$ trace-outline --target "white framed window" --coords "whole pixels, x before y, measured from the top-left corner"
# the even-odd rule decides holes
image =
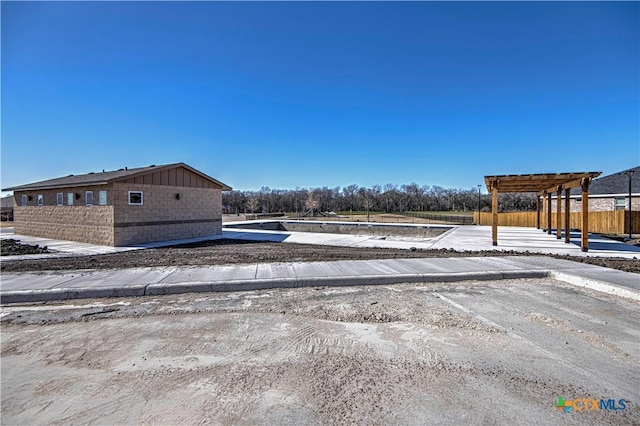
[[[141,191],[128,191],[128,204],[131,205],[143,205],[143,192]]]
[[[74,193],[67,193],[67,205],[71,206],[74,205]]]
[[[63,204],[64,198],[64,194],[62,193],[57,193],[56,196],[56,202],[57,206],[62,206]]]
[[[101,190],[103,191],[99,191],[99,202],[98,204],[102,206],[107,205],[107,191],[105,190]]]
[[[623,197],[616,197],[615,200],[615,210],[625,210],[626,208],[626,199]]]
[[[86,205],[88,206],[92,206],[94,201],[93,198],[93,191],[86,191]]]
[[[27,204],[28,198],[26,194],[23,194],[21,197],[21,205],[23,206],[27,206]]]
[[[43,196],[42,194],[38,194],[37,197],[37,204],[38,206],[42,206],[44,205],[44,201]]]

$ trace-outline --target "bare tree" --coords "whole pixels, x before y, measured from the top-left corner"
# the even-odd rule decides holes
[[[372,195],[370,191],[371,190],[367,190],[364,196],[363,205],[366,211],[367,215],[367,222],[371,221],[370,220],[370,210],[374,207],[375,203],[375,200]]]
[[[477,188],[465,189],[449,189],[438,186],[419,185],[413,182],[405,185],[386,184],[382,187],[374,184],[371,188],[361,187],[355,184],[349,185],[341,189],[340,187],[300,188],[293,190],[280,190],[263,187],[258,191],[226,191],[222,193],[224,207],[228,212],[247,210],[253,213],[259,209],[261,205],[266,207],[266,211],[289,212],[300,212],[304,210],[312,214],[318,211],[337,211],[365,209],[369,211],[404,212],[408,210],[417,211],[477,210],[478,206],[478,195]],[[500,207],[502,211],[534,211],[536,206],[535,196],[531,194],[500,194]],[[489,209],[491,205],[491,196],[483,193],[479,200],[481,209]]]
[[[249,197],[246,202],[246,206],[252,214],[253,213],[257,210],[260,205],[259,199],[255,195]]]
[[[311,213],[312,216],[315,216],[315,211],[317,210],[318,206],[318,202],[313,193],[314,192],[309,192],[305,201],[305,207],[307,211]]]

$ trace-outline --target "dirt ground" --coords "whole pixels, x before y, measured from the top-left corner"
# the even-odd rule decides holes
[[[3,261],[0,266],[2,272],[16,272],[58,270],[99,269],[113,269],[134,267],[222,265],[226,264],[280,262],[382,259],[399,258],[455,257],[483,256],[490,257],[512,255],[522,256],[531,254],[506,251],[488,251],[462,252],[444,249],[438,250],[412,250],[372,248],[338,247],[318,245],[289,244],[222,239],[200,243],[154,249],[138,250],[109,254],[78,257],[67,257],[14,261]],[[553,256],[560,258],[602,266],[640,274],[640,260],[612,258]]]
[[[469,282],[442,284],[279,289],[237,293],[75,301],[2,308],[1,359],[1,412],[3,424],[379,424],[401,425],[422,424],[640,424],[640,382],[637,303],[546,279]],[[566,414],[554,407],[559,398],[599,398],[625,401],[625,410],[574,411]]]

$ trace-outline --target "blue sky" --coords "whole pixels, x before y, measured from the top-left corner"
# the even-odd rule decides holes
[[[411,183],[466,189],[483,182],[484,175],[601,170],[605,175],[640,164],[639,8],[638,2],[401,2],[186,2],[2,2],[1,185],[5,187],[64,175],[183,161],[238,189],[281,188]]]

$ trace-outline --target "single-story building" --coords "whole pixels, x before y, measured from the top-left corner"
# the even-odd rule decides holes
[[[13,221],[13,196],[11,195],[0,198],[0,220],[5,221]]]
[[[589,188],[589,201],[588,210],[594,212],[602,211],[629,210],[629,174],[631,177],[631,206],[633,211],[640,211],[640,166],[598,178],[593,180]],[[582,196],[580,188],[572,188],[570,194],[570,212],[576,212],[581,211]],[[552,210],[555,211],[557,197],[552,198]]]
[[[114,246],[122,246],[159,241],[197,237],[220,234],[222,230],[222,191],[232,190],[229,186],[183,163],[97,172],[80,175],[72,175],[3,189],[3,191],[14,191],[14,232],[17,234]]]
[[[595,211],[628,210],[630,201],[632,210],[636,211],[640,210],[640,166],[595,179],[590,186],[589,199],[589,211]],[[579,192],[572,191],[570,197],[571,207],[572,211],[579,211],[582,200]],[[629,176],[631,176],[631,200],[629,197]]]

